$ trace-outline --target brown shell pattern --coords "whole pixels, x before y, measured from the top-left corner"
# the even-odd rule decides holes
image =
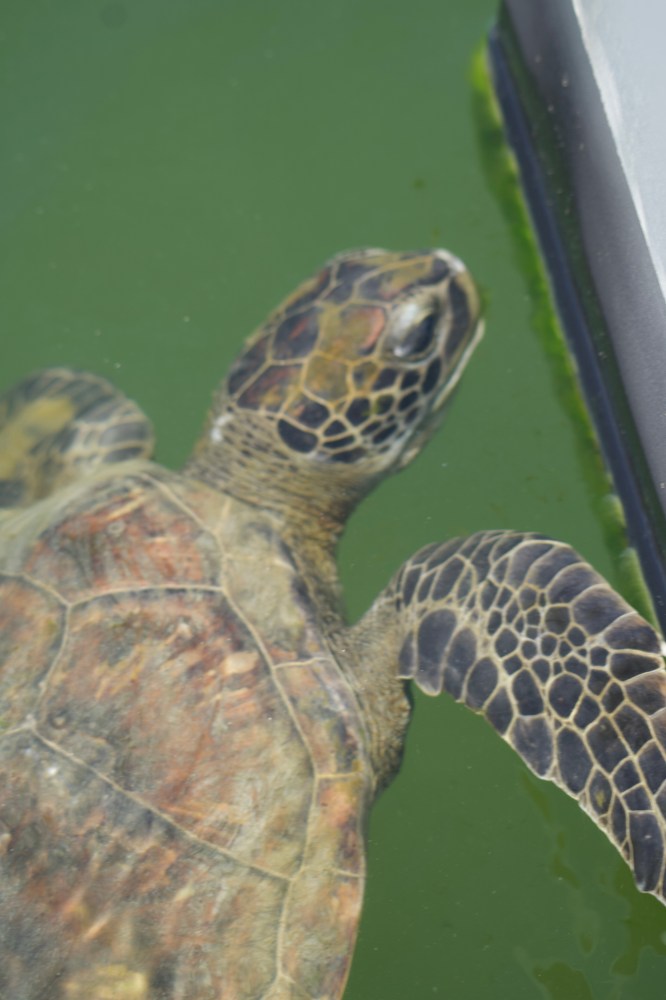
[[[116,480],[70,501],[47,528],[0,560],[0,648],[0,806],[1,910],[6,921],[0,952],[0,996],[57,1000],[108,996],[131,1000],[339,996],[345,981],[360,910],[364,871],[362,828],[371,792],[360,723],[352,696],[336,666],[321,648],[304,607],[275,636],[244,614],[253,573],[248,523],[236,525],[243,552],[228,552],[209,513],[220,503],[165,472]],[[285,586],[294,571],[280,555]],[[271,588],[279,593],[281,580],[271,575]],[[288,586],[284,602],[298,600]],[[273,543],[264,539],[265,559]]]

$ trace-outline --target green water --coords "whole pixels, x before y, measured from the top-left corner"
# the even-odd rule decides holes
[[[176,466],[197,434],[211,389],[245,335],[283,295],[333,251],[366,244],[403,248],[442,243],[467,260],[488,300],[488,329],[442,432],[413,467],[381,488],[357,514],[343,543],[341,559],[351,613],[360,613],[404,558],[425,542],[482,528],[511,527],[544,531],[572,542],[619,587],[625,584],[603,528],[588,455],[561,396],[557,373],[535,328],[533,287],[485,173],[469,83],[470,60],[495,11],[492,0],[339,0],[327,3],[298,0],[137,0],[133,2],[6,0],[0,13],[2,158],[0,162],[0,381],[4,386],[36,366],[63,362],[107,374],[141,402],[157,423],[160,461]],[[662,1000],[666,915],[659,903],[634,891],[623,863],[587,818],[559,793],[532,777],[481,720],[451,702],[418,697],[403,773],[375,810],[371,831],[369,891],[347,1000],[447,997],[456,1000]]]

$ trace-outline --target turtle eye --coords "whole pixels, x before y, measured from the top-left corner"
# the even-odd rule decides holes
[[[424,355],[432,346],[439,317],[438,312],[430,312],[411,328],[403,338],[393,348],[394,352],[398,357],[410,360],[416,359]]]

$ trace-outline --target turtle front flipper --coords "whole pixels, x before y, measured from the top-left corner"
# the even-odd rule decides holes
[[[44,497],[77,478],[89,474],[106,464],[151,456],[154,442],[151,424],[141,410],[105,380],[97,376],[64,368],[51,368],[34,373],[0,396],[0,509],[26,506],[35,500]]]
[[[632,868],[638,887],[666,901],[666,674],[659,635],[569,546],[530,533],[488,532],[423,549],[404,565],[377,603],[375,612],[398,624],[399,677],[412,679],[429,695],[444,690],[486,718],[537,775],[555,782],[581,804],[611,839]]]

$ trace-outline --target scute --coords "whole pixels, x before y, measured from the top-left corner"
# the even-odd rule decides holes
[[[203,841],[233,852],[234,858],[287,876],[296,872],[304,846],[313,772],[309,755],[273,681],[272,674],[248,632],[219,591],[174,588],[104,596],[80,604],[72,610],[69,638],[38,709],[37,730],[58,746]],[[280,754],[284,746],[292,747],[289,756]]]
[[[304,985],[307,997],[340,997],[347,973],[346,957],[353,949],[362,903],[362,884],[359,878],[330,872],[323,875],[317,871],[305,869],[294,882],[292,893],[293,906],[285,926],[285,970],[295,982]]]
[[[312,996],[306,983],[321,973],[339,996],[347,973],[361,905],[364,874],[363,831],[373,788],[358,705],[322,643],[307,584],[270,520],[197,482],[146,465],[145,471],[93,479],[86,489],[70,489],[9,519],[14,526],[0,541],[0,589],[1,672],[0,793],[0,911],[11,915],[0,935],[0,995],[17,1000],[66,1000],[117,995],[126,1000],[218,1000],[222,995],[244,1000],[283,995]],[[308,946],[302,918],[306,909],[319,928],[316,942]]]
[[[16,1000],[45,996],[52,1000],[96,997],[95,985],[103,982],[115,965],[118,978],[132,985],[138,1000],[156,1000],[160,997],[255,1000],[276,976],[274,929],[279,922],[287,890],[286,881],[245,866],[188,833],[113,787],[90,768],[66,758],[31,733],[20,732],[0,743],[0,815],[11,820],[13,838],[3,857],[0,903],[3,921],[0,973],[0,995]]]
[[[166,583],[213,585],[219,582],[219,558],[214,539],[149,476],[129,476],[102,483],[80,495],[75,493],[41,533],[25,559],[23,570],[34,580],[56,588],[65,599],[75,601],[110,590]]]

